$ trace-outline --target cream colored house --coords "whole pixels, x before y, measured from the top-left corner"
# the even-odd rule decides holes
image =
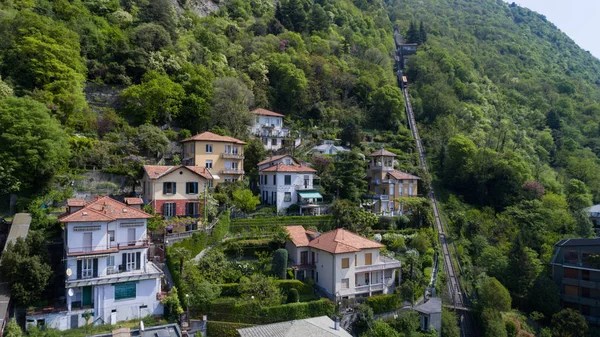
[[[198,166],[164,166],[144,165],[144,175],[142,179],[142,197],[145,203],[151,205],[155,212],[168,218],[175,216],[198,217],[202,212],[199,197],[206,189],[212,186],[212,176],[206,168]]]
[[[286,226],[290,239],[285,243],[296,279],[303,279],[309,276],[314,280],[315,285],[331,299],[341,299],[393,293],[394,288],[400,281],[400,272],[401,262],[397,260],[380,255],[380,249],[386,246],[343,229],[337,229],[321,234],[306,230],[301,226]]]
[[[197,166],[206,167],[213,177],[214,184],[231,181],[236,181],[243,178],[244,174],[243,162],[244,158],[244,146],[246,143],[238,139],[231,137],[218,135],[207,131],[183,140],[181,142],[183,146],[183,164],[191,166]]]
[[[372,212],[381,214],[387,216],[401,215],[408,210],[403,204],[395,199],[402,197],[414,197],[418,196],[418,188],[417,188],[419,177],[394,169],[396,155],[389,151],[382,149],[371,154],[370,159],[369,168],[367,173],[368,181],[368,191],[374,195],[373,202],[369,205]]]

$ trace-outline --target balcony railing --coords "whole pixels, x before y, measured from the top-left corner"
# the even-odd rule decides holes
[[[111,267],[107,268],[107,272],[92,278],[71,279],[66,280],[66,287],[69,288],[93,285],[108,284],[125,281],[135,281],[159,277],[162,275],[162,271],[153,263],[148,261],[141,269],[129,270],[124,270],[118,267]],[[107,273],[109,268],[111,269],[111,274]]]
[[[356,273],[361,272],[375,271],[389,269],[393,269],[400,268],[401,266],[401,262],[397,260],[388,258],[380,257],[378,261],[374,264],[370,265],[356,266],[355,269]]]
[[[242,154],[227,153],[223,153],[219,156],[224,159],[244,159],[244,155]]]
[[[136,240],[134,241],[127,241],[118,243],[112,242],[108,244],[101,244],[93,246],[71,247],[66,247],[67,255],[71,256],[88,255],[105,254],[117,252],[120,250],[132,249],[145,248],[149,246],[149,240]]]
[[[237,169],[233,169],[229,168],[231,169],[225,169],[220,172],[223,174],[243,174],[245,173],[244,170]]]

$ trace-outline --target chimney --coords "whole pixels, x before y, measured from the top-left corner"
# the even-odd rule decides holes
[[[340,324],[339,319],[336,315],[334,323],[334,328],[335,330],[339,330],[339,326]]]

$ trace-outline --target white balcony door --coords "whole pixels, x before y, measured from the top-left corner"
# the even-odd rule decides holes
[[[92,250],[92,233],[84,233],[83,236],[83,251],[86,252],[91,252]]]

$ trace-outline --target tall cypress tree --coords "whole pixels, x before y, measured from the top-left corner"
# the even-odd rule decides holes
[[[427,35],[426,31],[424,27],[423,21],[420,22],[419,35],[419,43],[425,43],[427,40]]]
[[[409,28],[406,35],[406,39],[408,43],[418,43],[419,41],[419,35],[417,30],[416,25],[414,21],[411,21]]]

